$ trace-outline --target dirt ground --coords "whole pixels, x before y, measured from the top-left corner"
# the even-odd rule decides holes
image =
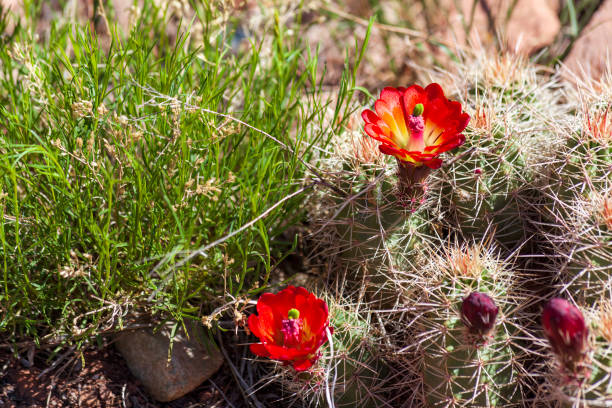
[[[50,365],[42,358],[35,357],[33,366],[27,368],[27,362],[19,361],[5,351],[0,351],[0,408],[71,407],[102,408],[106,407],[141,408],[152,408],[163,407],[174,408],[223,407],[232,406],[226,395],[232,395],[232,382],[225,378],[227,371],[222,368],[215,376],[184,397],[169,403],[160,403],[153,400],[142,390],[139,383],[131,375],[124,361],[112,345],[100,350],[93,349],[85,351],[82,356],[76,355],[67,360],[66,366],[62,373],[53,372],[49,374],[42,372]]]

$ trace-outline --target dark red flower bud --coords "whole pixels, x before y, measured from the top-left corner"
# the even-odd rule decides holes
[[[573,363],[581,361],[584,357],[588,347],[588,328],[586,325],[584,317],[578,308],[566,300],[561,298],[554,298],[545,306],[542,315],[542,323],[544,330],[553,350],[560,358],[563,363],[569,368],[573,367]]]
[[[462,320],[468,328],[470,333],[478,335],[486,335],[494,328],[496,319],[499,309],[491,297],[484,293],[478,292],[473,292],[463,300],[461,311]]]

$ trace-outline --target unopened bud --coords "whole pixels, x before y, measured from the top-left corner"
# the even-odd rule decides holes
[[[588,328],[586,325],[584,317],[578,308],[566,300],[561,298],[554,298],[545,306],[542,315],[542,323],[544,330],[553,350],[565,364],[576,362],[582,360],[588,347]]]
[[[461,308],[461,313],[462,319],[472,334],[482,335],[486,335],[494,328],[496,319],[499,309],[491,297],[484,293],[478,292],[473,292],[464,299]]]

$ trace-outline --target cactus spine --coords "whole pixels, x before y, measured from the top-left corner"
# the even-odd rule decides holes
[[[536,74],[536,70],[517,57],[502,56],[494,57],[477,56],[475,61],[459,67],[459,75],[451,77],[460,89],[466,89],[464,106],[475,107],[466,134],[466,142],[456,153],[457,157],[435,175],[438,181],[432,188],[432,195],[440,194],[440,209],[450,225],[461,232],[464,238],[480,240],[493,234],[496,242],[508,251],[523,243],[528,236],[525,232],[526,218],[524,201],[530,202],[533,191],[528,187],[540,178],[541,170],[559,148],[560,140],[555,128],[567,109],[560,101],[560,96],[551,89],[556,86],[554,82],[545,82]]]
[[[526,306],[526,301],[516,289],[516,273],[510,269],[509,263],[500,260],[493,249],[480,245],[470,247],[454,245],[442,252],[428,252],[424,258],[422,290],[420,296],[411,291],[405,297],[406,303],[412,299],[419,299],[410,306],[415,312],[414,322],[416,343],[407,346],[406,352],[420,354],[425,398],[431,407],[469,407],[520,406],[528,391],[524,363],[528,357],[521,345],[523,328],[519,319]],[[473,292],[489,300],[488,313],[484,310],[460,311]],[[486,325],[476,326],[474,319],[482,318]],[[497,322],[493,324],[493,315],[497,316]],[[482,303],[478,303],[476,308],[482,307]]]
[[[388,396],[384,385],[392,369],[390,362],[383,358],[384,354],[376,342],[381,338],[370,321],[371,314],[358,312],[350,305],[342,305],[331,299],[328,303],[330,310],[330,320],[333,327],[333,355],[329,345],[322,349],[322,354],[316,368],[310,372],[297,375],[290,368],[278,367],[282,385],[307,407],[327,406],[326,387],[330,389],[336,407],[376,408],[383,405]]]
[[[545,381],[538,394],[538,402],[549,406],[578,408],[585,407],[605,407],[612,406],[612,299],[608,296],[597,303],[578,307],[590,323],[590,333],[585,355],[581,362],[572,369],[565,365],[562,358],[558,354],[547,359]]]

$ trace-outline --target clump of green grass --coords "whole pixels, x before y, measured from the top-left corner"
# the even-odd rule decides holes
[[[152,1],[146,1],[135,27],[125,39],[114,33],[109,52],[103,51],[88,27],[53,22],[45,42],[35,40],[32,27],[24,26],[11,37],[3,36],[0,52],[0,329],[13,339],[32,338],[39,342],[55,340],[80,341],[127,324],[136,311],[166,319],[201,318],[218,302],[256,293],[267,284],[274,267],[291,251],[293,243],[280,236],[288,226],[302,219],[305,196],[318,179],[307,168],[315,141],[322,148],[341,121],[336,119],[350,100],[351,86],[347,70],[331,127],[309,125],[322,120],[330,101],[321,96],[321,80],[316,73],[317,58],[301,43],[298,32],[273,19],[262,34],[239,42],[239,20],[219,19],[219,9],[207,4],[196,6],[194,19],[182,22],[185,33],[197,25],[199,42],[184,34],[172,45],[165,40],[166,13]]]

